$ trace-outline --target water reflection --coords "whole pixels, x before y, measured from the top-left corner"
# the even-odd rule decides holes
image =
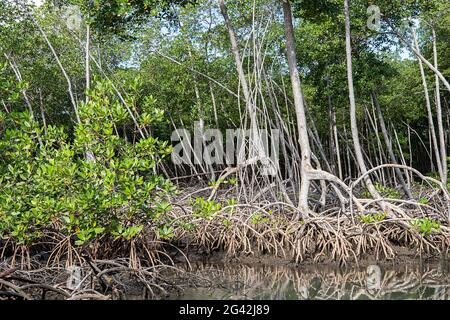
[[[370,265],[366,268],[353,268],[344,270],[330,267],[310,267],[294,268],[282,266],[257,266],[222,264],[205,264],[199,263],[194,265],[190,278],[189,286],[184,289],[181,294],[173,295],[171,299],[272,299],[276,300],[293,299],[408,299],[419,299],[450,300],[450,289],[448,271],[448,265],[443,264],[420,266],[403,265],[390,267],[383,267],[379,265]]]

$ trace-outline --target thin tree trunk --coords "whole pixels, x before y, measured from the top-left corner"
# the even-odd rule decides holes
[[[23,81],[23,79],[19,69],[15,61],[8,54],[4,53],[4,55],[8,62],[15,75],[17,80],[19,83]],[[34,112],[25,89],[21,89],[20,91],[24,99],[25,103],[32,118],[35,119],[34,114]]]
[[[102,68],[101,61],[101,56],[98,62],[93,55],[89,53],[90,58],[94,63],[98,70],[105,79],[111,81],[112,88],[116,93],[122,103],[130,116],[134,124],[133,132],[137,131],[142,138],[147,138],[137,121],[137,114],[135,115],[125,100],[121,92],[110,78],[105,72]],[[80,38],[74,36],[79,43],[82,48],[85,48]],[[97,49],[99,57],[101,53],[99,46]],[[133,133],[133,142],[135,138],[135,133]],[[180,65],[182,63],[177,63]]]
[[[352,177],[352,169],[351,165],[352,161],[351,162],[351,157],[352,155],[356,162],[356,160],[354,157],[353,153],[351,153],[351,150],[348,141],[348,132],[346,127],[344,123],[344,138],[346,149],[347,170],[346,176],[350,178]]]
[[[440,90],[440,82],[439,77],[436,73],[435,77],[436,93],[436,108],[437,118],[438,130],[440,145],[440,149],[442,165],[442,182],[445,186],[447,183],[447,177],[448,173],[447,162],[447,158],[445,138],[443,122],[442,107],[441,103]],[[434,67],[438,70],[438,61],[437,46],[436,33],[434,27],[432,28],[433,42],[433,47]]]
[[[39,90],[39,95],[40,107],[41,115],[43,123],[45,135],[46,134],[48,133],[47,128],[47,124],[45,114],[45,109],[43,100],[42,91],[40,87]]]
[[[22,82],[23,80],[21,73],[15,61],[8,54],[4,53],[4,55],[10,65],[10,66],[14,73],[18,82]],[[36,120],[33,109],[25,88],[24,88],[20,90],[26,104],[31,117],[35,122]],[[36,133],[40,146],[44,145],[43,144],[40,133],[36,131]]]
[[[85,59],[85,82],[86,82],[85,86],[86,92],[85,91],[86,97],[86,105],[89,101],[89,94],[91,78],[90,75],[90,47],[91,35],[90,28],[89,24],[87,24],[86,29],[86,38]]]
[[[373,102],[377,112],[380,125],[381,129],[389,155],[393,164],[399,164],[396,157],[392,146],[392,142],[389,136],[381,109],[376,93],[372,92],[371,94]],[[402,173],[399,168],[395,168],[395,172],[405,193],[409,197],[407,198],[412,198],[412,194],[407,186]]]
[[[336,115],[336,111],[333,104],[331,94],[328,94],[329,113],[330,123],[330,157],[333,161],[336,157],[337,163],[338,172],[338,176],[341,180],[343,178],[342,167],[339,142],[338,138],[337,125]],[[327,78],[327,87],[330,88],[330,80],[331,79]],[[335,153],[335,158],[333,155]]]
[[[409,125],[407,126],[408,132],[408,141],[409,159],[409,167],[412,167],[413,163],[412,145],[411,136],[411,130],[409,126]],[[410,181],[413,182],[413,175],[414,174],[410,173]],[[406,163],[405,164],[406,166]]]
[[[450,110],[448,100],[444,98],[444,107],[445,105],[444,111],[445,109],[446,128],[445,132],[447,133],[446,136],[446,140],[447,142],[450,141]]]
[[[349,0],[344,0],[345,27],[346,33],[346,49],[347,71],[349,96],[350,104],[350,112],[351,128],[352,138],[356,156],[357,164],[362,175],[364,175],[367,171],[360,143],[356,114],[356,105],[354,89],[353,78],[353,72],[351,46],[350,14],[349,9]],[[367,187],[369,191],[374,198],[378,198],[380,197],[378,193],[375,189],[371,180],[367,175],[364,180]]]
[[[7,106],[6,105],[6,104],[3,99],[1,99],[2,103],[3,106],[7,114],[11,113],[10,112]]]
[[[262,150],[258,133],[257,121],[256,116],[256,109],[253,103],[249,87],[242,64],[241,57],[238,44],[237,37],[230,19],[228,14],[228,10],[224,0],[218,0],[219,7],[222,15],[225,21],[226,26],[228,31],[230,40],[232,52],[234,57],[239,79],[247,110],[250,117],[250,125],[252,133],[250,138],[251,142],[250,141],[251,150],[259,156]]]
[[[450,84],[439,70],[423,56],[418,48],[416,48],[414,44],[409,43],[404,37],[397,32],[394,31],[402,42],[406,44],[413,52],[421,62],[425,64],[430,70],[432,70],[448,90],[450,93]]]
[[[310,184],[310,180],[307,171],[311,166],[311,151],[308,136],[306,116],[300,80],[297,68],[297,60],[295,50],[295,42],[292,18],[291,6],[289,0],[282,0],[286,38],[286,51],[294,99],[295,111],[296,113],[300,147],[301,149],[301,181],[299,199],[299,209],[306,215],[308,211],[308,196]]]
[[[69,94],[72,105],[73,106],[77,124],[80,124],[81,122],[76,102],[75,97],[72,90],[72,83],[55,50],[48,38],[46,34],[36,19],[32,16],[31,17],[33,21],[44,38],[56,61],[58,65],[66,80],[68,87],[67,89]]]
[[[387,161],[379,134],[378,125],[377,121],[375,119],[377,118],[374,110],[373,111],[373,115],[367,106],[365,109],[366,116],[368,121],[366,121],[366,135],[367,137],[369,132],[374,132],[376,138],[377,144],[371,144],[373,151],[373,158],[375,158],[375,166],[387,163]],[[388,179],[390,179],[390,173],[383,170],[380,171],[381,177],[382,185],[386,185],[387,182],[385,177],[387,173]],[[372,104],[372,109],[374,109],[373,103]],[[370,155],[368,158],[371,159]],[[396,181],[393,182],[396,184]],[[370,152],[370,147],[369,150]],[[394,179],[395,181],[395,176]]]
[[[90,73],[90,52],[91,32],[89,24],[87,24],[86,27],[86,37],[85,58],[85,103],[88,104],[90,99],[89,98],[89,94],[91,78]],[[92,151],[88,150],[87,150],[85,154],[86,160],[89,161],[94,161],[95,157]],[[117,130],[116,126],[114,124],[114,128]]]
[[[398,136],[397,131],[393,125],[392,126],[392,122],[390,125],[391,129],[394,133],[394,136],[396,141],[397,147],[400,153],[401,161],[401,163],[400,164],[404,166],[408,166],[407,165],[402,148]],[[408,170],[404,170],[404,176],[406,176],[406,181],[408,188],[409,190],[411,186],[410,171]]]
[[[210,92],[213,109],[214,117],[215,124],[217,129],[219,128],[219,123],[217,111],[216,99],[214,93],[213,89],[212,84],[209,80],[208,83]]]
[[[431,142],[433,147],[437,165],[437,167],[441,180],[444,181],[444,177],[443,174],[441,157],[440,153],[434,124],[432,111],[431,107],[431,103],[428,90],[428,86],[425,72],[422,60],[418,59],[423,86],[428,117],[430,134]],[[420,49],[419,47],[415,30],[413,30],[414,43],[416,51],[420,54]]]

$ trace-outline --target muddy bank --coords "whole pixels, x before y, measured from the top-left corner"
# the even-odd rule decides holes
[[[424,263],[429,263],[433,264],[442,263],[446,263],[450,258],[450,250],[443,254],[421,252],[415,248],[408,248],[394,245],[395,257],[389,259],[385,257],[378,258],[373,254],[363,254],[356,260],[350,261],[343,263],[334,260],[329,256],[324,256],[320,259],[316,259],[312,256],[308,256],[302,261],[296,262],[292,259],[271,254],[262,254],[257,252],[253,254],[235,254],[231,255],[223,251],[219,250],[209,252],[204,248],[186,247],[179,244],[181,249],[167,248],[172,256],[172,260],[180,264],[187,263],[186,259],[191,263],[223,264],[224,263],[254,265],[298,267],[315,266],[331,266],[335,267],[350,266],[359,266],[364,267],[374,264],[382,264],[386,266],[405,265],[416,265]]]
[[[399,248],[397,258],[377,260],[369,256],[356,262],[349,262],[344,265],[331,260],[316,262],[312,259],[297,262],[270,254],[238,255],[231,255],[219,250],[207,253],[202,249],[193,247],[180,249],[169,246],[166,250],[167,256],[154,266],[132,267],[127,259],[97,260],[88,261],[82,266],[67,266],[67,260],[61,260],[59,265],[47,266],[41,255],[32,258],[31,269],[16,267],[11,267],[11,260],[0,261],[0,300],[5,299],[21,300],[26,299],[41,299],[50,300],[59,299],[82,300],[87,299],[112,300],[135,299],[141,300],[152,299],[317,299],[324,298],[328,295],[333,299],[381,298],[391,299],[397,296],[405,298],[422,299],[429,297],[449,299],[449,271],[448,256],[417,255],[416,251]]]

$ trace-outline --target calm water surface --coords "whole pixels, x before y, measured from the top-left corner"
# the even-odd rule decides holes
[[[192,271],[189,276],[189,284],[178,293],[171,295],[170,299],[206,300],[211,299],[273,299],[277,300],[292,299],[296,300],[311,299],[420,299],[449,300],[450,294],[449,263],[444,263],[429,265],[401,265],[391,266],[371,265],[363,268],[350,267],[343,269],[324,266],[311,267],[261,266],[226,264],[216,264],[198,263],[192,265]]]

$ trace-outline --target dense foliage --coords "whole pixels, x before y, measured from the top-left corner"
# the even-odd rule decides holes
[[[150,136],[134,144],[127,143],[115,131],[127,118],[127,112],[111,93],[110,84],[106,82],[99,82],[89,93],[90,99],[88,103],[79,105],[79,109],[82,122],[74,127],[74,133],[71,139],[64,128],[51,125],[44,129],[37,124],[28,112],[1,113],[0,122],[2,133],[0,141],[0,236],[4,239],[10,239],[20,245],[29,245],[36,244],[46,232],[54,231],[69,236],[76,235],[75,244],[80,245],[103,236],[107,236],[117,239],[131,240],[141,232],[145,226],[151,224],[157,228],[164,225],[164,214],[168,207],[168,195],[174,192],[173,184],[153,172],[158,162],[172,150],[168,144]],[[93,160],[84,156],[86,152],[94,154]]]
[[[169,160],[172,147],[169,141],[174,128],[192,128],[201,119],[205,126],[223,130],[250,126],[242,95],[242,80],[238,77],[233,53],[240,50],[244,76],[249,83],[251,96],[262,125],[267,128],[282,127],[286,143],[282,145],[280,187],[272,192],[273,203],[286,199],[286,185],[298,193],[292,177],[299,172],[297,121],[286,58],[286,38],[281,1],[254,0],[230,0],[225,2],[238,40],[238,48],[231,50],[229,33],[216,0],[176,1],[78,0],[45,1],[42,6],[9,0],[0,0],[0,240],[20,245],[33,245],[43,242],[53,233],[69,238],[78,247],[99,239],[133,240],[149,229],[159,240],[174,237],[174,220],[168,213],[172,210],[171,197],[177,192],[170,178],[193,177],[214,191],[210,197],[197,197],[190,203],[195,221],[210,221],[224,213],[232,215],[241,195],[233,195],[221,203],[213,196],[222,185],[240,188],[239,174],[220,181],[215,174],[226,167],[176,167]],[[442,119],[447,150],[450,137],[450,93],[441,82],[439,96],[434,85],[435,73],[427,67],[424,72],[432,110],[427,114],[425,92],[417,58],[410,48],[415,23],[419,50],[433,64],[433,39],[436,45],[440,73],[450,79],[450,9],[446,0],[377,1],[383,16],[379,30],[368,29],[368,7],[373,1],[353,0],[350,7],[353,68],[362,151],[369,168],[392,161],[387,152],[390,143],[397,161],[434,177],[439,177],[432,135],[431,123]],[[320,166],[338,177],[337,159],[342,162],[342,180],[350,181],[362,174],[354,157],[350,126],[343,0],[299,0],[292,1],[298,70],[300,75],[315,166]],[[402,199],[394,171],[377,175],[375,190],[386,199]],[[439,230],[442,223],[435,217],[416,217],[407,225],[426,237]],[[382,210],[366,213],[353,221],[371,226],[386,220],[389,214]],[[274,220],[272,212],[259,210],[250,214],[248,221],[254,226]],[[392,142],[382,138],[380,126],[382,116]],[[419,192],[417,204],[428,206],[431,200]],[[231,217],[220,219],[220,228],[231,228]],[[310,197],[316,208],[321,200],[317,192]],[[372,195],[364,189],[358,191],[362,197],[368,198]],[[437,115],[437,100],[442,102],[442,115]],[[249,194],[256,190],[257,183],[251,182]],[[297,201],[294,195],[290,206],[294,208]],[[375,96],[381,108],[377,114]],[[268,185],[276,184],[275,177]]]

